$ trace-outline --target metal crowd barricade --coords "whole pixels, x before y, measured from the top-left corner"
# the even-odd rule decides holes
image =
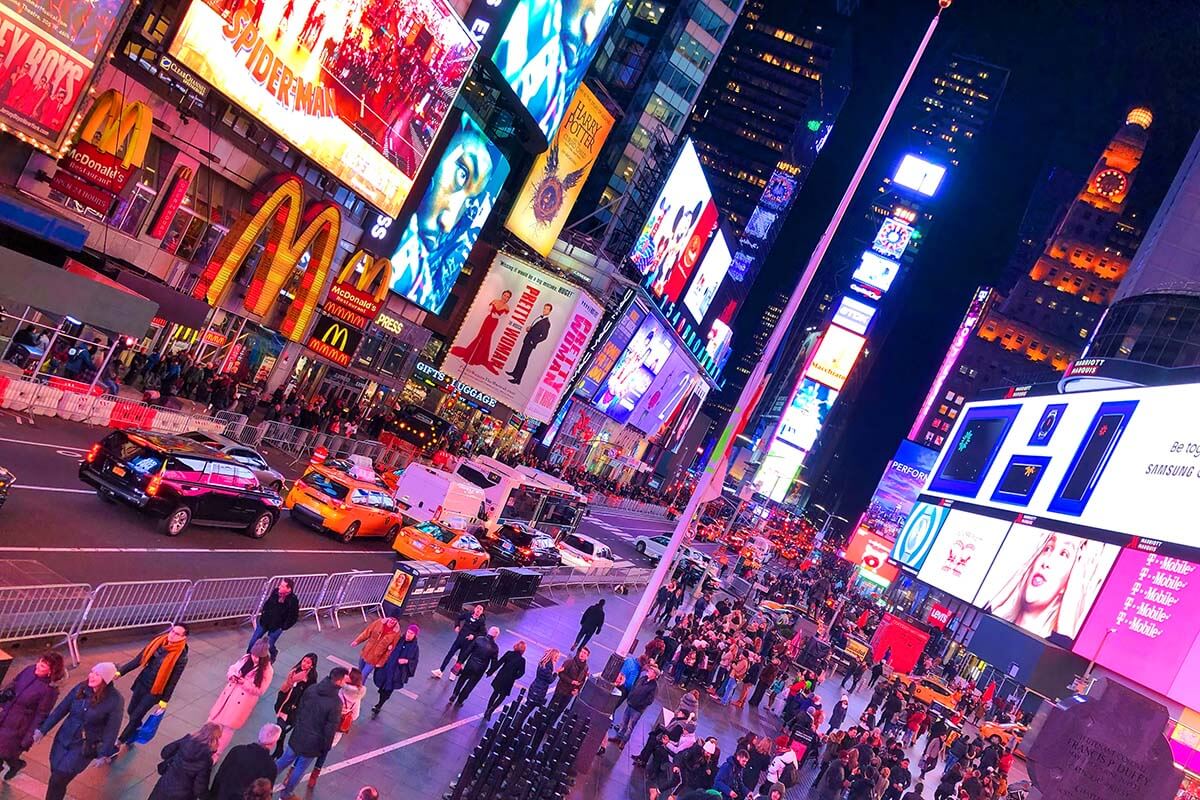
[[[212,622],[230,619],[244,619],[257,613],[268,586],[267,577],[254,577],[203,579],[193,582],[187,593],[178,621],[190,623]]]
[[[364,623],[368,618],[368,610],[376,610],[378,614],[382,614],[382,601],[393,577],[393,573],[357,573],[350,576],[332,613],[335,625],[340,628],[340,611],[358,608],[361,612]]]
[[[336,623],[336,610],[341,598],[348,583],[353,576],[362,571],[350,571],[330,574],[322,590],[321,596],[313,610],[318,622],[318,626],[320,630],[320,613],[327,610]]]
[[[326,587],[332,576],[323,574],[279,575],[271,577],[264,587],[259,602],[259,608],[265,602],[272,589],[276,587],[283,578],[290,578],[293,583],[293,590],[299,602],[301,616],[310,615],[314,616],[319,631],[321,624],[319,611],[322,606],[325,595]]]
[[[0,642],[6,641],[61,636],[70,644],[72,632],[88,604],[92,586],[87,584],[57,584],[53,585],[0,587]]]
[[[69,645],[74,662],[79,663],[78,640],[82,635],[100,632],[156,626],[166,626],[178,620],[191,583],[187,580],[178,579],[146,582],[123,582],[103,583],[96,586],[69,636]]]

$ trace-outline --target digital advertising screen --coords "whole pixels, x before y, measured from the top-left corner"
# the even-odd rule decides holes
[[[830,325],[821,340],[805,374],[809,377],[837,391],[841,390],[865,343],[864,337],[834,325]]]
[[[937,451],[904,439],[900,444],[893,458],[888,464],[871,498],[859,525],[891,542],[897,539],[937,459]]]
[[[754,476],[753,483],[757,491],[776,502],[784,501],[792,484],[804,462],[805,452],[782,441],[776,439],[769,448]]]
[[[936,539],[950,512],[948,507],[917,501],[897,537],[891,555],[892,559],[917,572],[923,567]]]
[[[989,613],[1014,624],[1030,633],[1067,647],[1074,641],[1121,550],[1117,545],[1083,538],[1019,523],[1013,525],[981,587],[975,603]]]
[[[843,296],[840,300],[835,312],[832,322],[837,325],[859,335],[866,336],[868,329],[876,311],[875,307],[850,297]]]
[[[670,354],[666,363],[642,397],[628,418],[628,424],[652,438],[658,433],[680,405],[694,389],[700,379],[695,364],[677,347]]]
[[[870,251],[863,251],[860,263],[852,275],[853,279],[879,290],[884,293],[889,290],[899,271],[900,265],[896,262]]]
[[[593,400],[594,406],[620,424],[627,422],[634,408],[663,368],[674,347],[672,337],[654,316],[647,316],[616,363]]]
[[[996,407],[965,409],[947,447],[930,484],[930,490],[972,497],[977,495],[1020,408],[1012,405]]]
[[[927,161],[913,154],[906,154],[902,159],[893,177],[894,183],[930,197],[936,193],[946,173],[946,167]]]
[[[712,194],[692,142],[686,141],[630,253],[630,260],[644,278],[644,282],[657,297],[664,296],[673,273],[684,270],[684,265],[679,263],[688,244],[701,222],[706,208],[712,200]],[[715,226],[717,221],[715,216],[709,215],[706,225]]]
[[[889,584],[900,574],[898,568],[888,562],[888,556],[892,546],[891,542],[863,528],[858,528],[846,548],[844,559],[858,566],[861,571],[876,577],[878,583]]]
[[[593,397],[620,357],[625,351],[633,337],[648,314],[647,310],[634,302],[615,323],[607,339],[597,350],[591,362],[581,377],[579,391],[589,399]]]
[[[702,260],[684,298],[684,305],[697,323],[703,320],[719,288],[727,275],[732,259],[730,251],[723,234],[718,231]]]
[[[554,137],[579,86],[600,45],[618,5],[618,0],[519,0],[492,57],[501,74],[549,140]]]
[[[448,0],[335,0],[303,6],[292,0],[262,0],[248,4],[198,0],[191,3],[169,51],[174,58],[386,214],[396,217],[479,49]]]
[[[587,85],[579,85],[564,122],[550,142],[550,148],[537,157],[505,223],[508,229],[542,255],[549,255],[613,125],[614,118]]]
[[[872,244],[872,249],[889,258],[899,261],[906,250],[913,236],[913,227],[900,220],[893,218],[884,221],[879,230]]]
[[[705,252],[711,238],[719,223],[719,213],[714,200],[709,200],[701,211],[699,219],[677,259],[675,259],[673,267],[660,273],[657,279],[650,282],[648,287],[655,297],[662,301],[660,305],[674,304],[679,302]]]
[[[1011,525],[1011,521],[989,517],[959,509],[951,509],[918,573],[919,580],[969,603],[973,602]]]
[[[486,221],[509,173],[509,165],[503,153],[465,111],[432,176],[430,184],[400,237],[397,249],[391,256],[392,274],[391,290],[434,314],[441,312]]]
[[[787,442],[804,451],[811,451],[839,393],[829,387],[808,378],[803,378],[793,394],[788,406],[781,417],[776,438]]]

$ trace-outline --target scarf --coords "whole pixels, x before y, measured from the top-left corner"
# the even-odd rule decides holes
[[[139,659],[139,667],[145,667],[156,652],[161,648],[165,651],[165,656],[155,676],[151,689],[151,694],[160,695],[164,693],[171,676],[177,663],[187,646],[186,639],[175,643],[168,643],[166,634],[162,634],[152,640],[143,650]]]

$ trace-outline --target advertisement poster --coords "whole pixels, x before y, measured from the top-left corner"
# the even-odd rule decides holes
[[[777,440],[772,443],[755,474],[754,483],[756,490],[777,502],[783,502],[798,472],[803,464],[806,452]]]
[[[634,409],[628,420],[628,424],[653,438],[692,392],[700,380],[695,367],[687,356],[680,349],[671,352],[666,364]]]
[[[901,442],[893,458],[886,467],[859,525],[890,541],[895,541],[904,525],[937,459],[937,451],[906,440]]]
[[[647,314],[647,310],[636,303],[631,305],[615,324],[606,342],[598,348],[591,363],[583,374],[580,385],[580,391],[589,399],[593,397],[620,357],[625,351]]]
[[[627,422],[634,408],[664,367],[674,345],[670,336],[655,317],[647,316],[594,398],[594,406],[620,424]]]
[[[973,602],[1011,525],[1009,521],[980,515],[954,508],[949,513],[930,549],[917,578],[968,603]]]
[[[700,224],[703,210],[713,197],[692,143],[688,141],[684,145],[663,188],[657,198],[630,255],[631,261],[645,279],[645,284],[659,297],[663,296],[668,282],[694,232]]]
[[[705,205],[697,223],[673,267],[663,273],[649,287],[653,293],[665,303],[678,304],[719,222],[719,214],[715,201],[709,200]]]
[[[502,253],[497,257],[484,280],[440,369],[446,374],[493,397],[518,412],[548,424],[574,370],[594,332],[603,311],[597,302],[577,287]]]
[[[808,378],[802,379],[780,421],[777,437],[805,451],[811,450],[824,423],[837,398],[838,393],[832,389]]]
[[[677,452],[682,443],[684,438],[696,419],[709,391],[709,385],[702,380],[698,378],[695,383],[692,391],[667,420],[659,438],[659,443],[664,449],[673,453]]]
[[[0,73],[0,119],[11,131],[23,133],[50,150],[57,151],[63,147],[74,115],[79,110],[95,72],[97,63],[104,55],[128,6],[127,0],[96,0],[88,3],[42,2],[35,0],[0,0]]]
[[[580,85],[563,123],[551,141],[549,149],[537,157],[505,223],[506,227],[543,256],[549,255],[613,125],[615,119],[586,85]]]
[[[834,325],[830,325],[823,337],[811,362],[806,371],[806,376],[818,381],[835,390],[841,390],[865,343],[865,338]]]
[[[984,610],[1033,634],[1068,647],[1078,633],[1120,551],[1116,545],[1046,530],[1023,524],[1014,524],[979,592],[977,602]]]
[[[732,261],[732,257],[724,235],[718,231],[702,261],[684,298],[684,304],[693,318],[698,324],[705,317],[718,289],[724,280]]]
[[[598,49],[618,5],[618,0],[588,0],[584,2],[563,2],[559,0],[519,0],[493,56],[493,62],[549,140],[553,138],[564,118],[566,111]]]
[[[222,0],[197,0],[190,5],[169,51],[172,56],[386,214],[396,217],[479,49],[447,0],[330,0],[303,5],[291,0],[259,0],[255,3],[233,3]]]
[[[503,154],[465,111],[432,176],[430,184],[402,234],[396,252],[391,255],[392,277],[391,290],[434,314],[440,313],[471,251],[509,173],[509,165]]]
[[[949,508],[922,502],[917,502],[905,522],[897,538],[891,554],[892,559],[916,571],[920,570],[929,554],[935,540],[949,513]]]
[[[845,551],[844,558],[859,567],[862,572],[870,575],[878,583],[888,584],[898,576],[899,570],[887,560],[892,543],[860,527],[851,539]]]

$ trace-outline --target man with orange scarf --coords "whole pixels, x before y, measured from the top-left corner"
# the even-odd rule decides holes
[[[188,661],[188,650],[187,641],[189,630],[185,624],[174,624],[166,633],[156,637],[133,659],[119,668],[118,676],[140,668],[141,670],[132,687],[128,710],[130,720],[118,738],[123,747],[129,746],[136,735],[146,716],[157,704],[160,709],[165,709]]]

